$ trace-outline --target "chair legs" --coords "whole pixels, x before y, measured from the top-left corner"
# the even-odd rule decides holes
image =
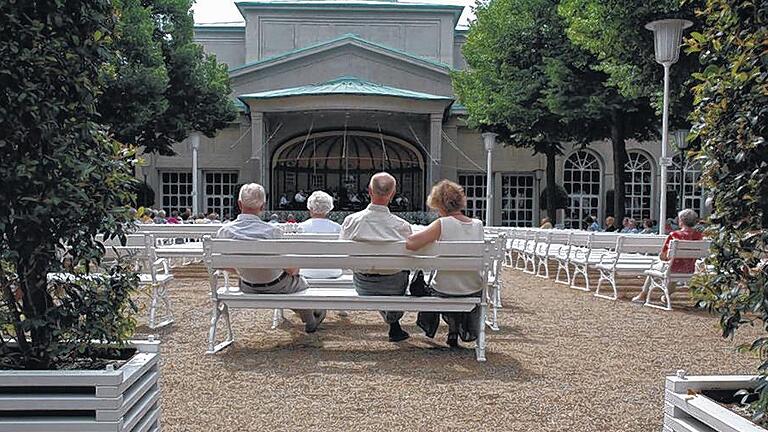
[[[569,285],[571,282],[571,277],[568,263],[558,260],[558,267],[555,280],[555,283],[559,283]],[[560,276],[562,270],[564,270],[566,275],[566,279],[561,281]]]
[[[672,311],[670,283],[667,279],[659,279],[648,276],[646,281],[648,288],[644,305],[650,307],[667,311]],[[659,305],[652,303],[651,296],[654,288],[659,288],[662,293],[661,299],[665,302],[665,305]]]
[[[617,287],[615,281],[615,274],[612,272],[607,272],[600,269],[600,275],[594,296],[601,298],[612,300],[617,300],[618,296]],[[599,293],[603,281],[609,282],[613,290],[613,294],[612,296]]]
[[[486,362],[486,342],[485,325],[487,313],[487,304],[484,298],[480,306],[480,318],[479,316],[480,323],[479,328],[479,332],[476,343],[476,358],[478,362]]]
[[[212,313],[209,331],[207,354],[214,354],[224,349],[233,343],[234,339],[228,307],[227,305],[223,303],[215,302]],[[227,338],[222,342],[216,345],[217,324],[223,315],[227,329]]]
[[[574,269],[570,285],[570,288],[588,292],[591,291],[589,284],[589,279],[587,271],[587,265],[574,264]],[[579,287],[576,283],[577,278],[580,274],[585,280],[585,287]]]
[[[284,316],[283,309],[274,309],[271,329],[276,329],[284,320]]]
[[[148,327],[153,330],[164,327],[174,322],[174,319],[169,296],[167,285],[153,284],[148,315]],[[164,313],[163,317],[158,323],[158,311],[160,305]]]

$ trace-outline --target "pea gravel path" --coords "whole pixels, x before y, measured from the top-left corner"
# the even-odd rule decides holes
[[[270,331],[271,311],[233,311],[233,324],[237,340],[233,346],[215,356],[204,355],[209,310],[208,285],[204,279],[177,280],[172,287],[176,324],[160,333],[162,344],[163,426],[165,431],[396,431],[646,431],[661,429],[663,377],[681,367],[695,373],[741,373],[755,369],[757,360],[735,351],[736,345],[756,333],[749,329],[733,342],[720,339],[716,318],[688,310],[665,313],[633,305],[626,301],[611,302],[512,270],[506,270],[502,330],[488,335],[488,363],[476,363],[473,350],[452,351],[444,347],[445,327],[433,342],[418,334],[413,313],[406,314],[406,328],[414,337],[401,344],[386,343],[386,328],[376,313],[354,312],[344,319],[332,312],[317,334],[305,335],[297,317],[287,311],[290,322]]]

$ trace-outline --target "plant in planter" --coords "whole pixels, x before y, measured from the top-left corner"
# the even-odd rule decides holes
[[[137,276],[121,263],[98,275],[88,273],[91,266],[100,262],[105,250],[95,239],[98,233],[110,237],[124,235],[135,180],[131,177],[134,151],[110,139],[100,125],[96,105],[99,72],[108,58],[113,26],[112,1],[84,2],[6,2],[0,5],[0,22],[4,23],[0,46],[3,59],[0,75],[4,90],[0,96],[0,284],[0,378],[0,430],[127,430],[156,428],[159,414],[158,352],[135,353],[124,348],[134,328],[130,296],[138,284]],[[156,346],[144,347],[155,352]]]
[[[731,337],[740,326],[759,324],[765,329],[768,325],[768,228],[765,202],[768,198],[768,109],[768,66],[765,42],[768,38],[768,2],[734,2],[723,0],[709,0],[701,5],[697,13],[704,23],[703,31],[692,33],[687,43],[690,51],[698,53],[705,70],[693,76],[698,81],[694,89],[693,135],[701,141],[700,157],[704,163],[703,185],[712,191],[713,209],[709,234],[713,240],[712,253],[706,262],[713,270],[694,281],[693,292],[700,306],[718,314],[724,337]],[[768,373],[768,337],[761,337],[743,348],[761,355],[763,362],[758,368],[759,380],[749,387],[757,393],[757,400],[751,404],[755,420],[763,420],[768,404],[768,387],[765,380]]]

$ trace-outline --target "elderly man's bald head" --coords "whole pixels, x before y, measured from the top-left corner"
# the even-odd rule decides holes
[[[396,181],[394,177],[384,171],[373,175],[370,180],[369,187],[371,195],[383,198],[391,198],[395,191],[396,187]]]

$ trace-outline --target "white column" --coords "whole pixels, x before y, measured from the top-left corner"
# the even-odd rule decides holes
[[[440,165],[441,158],[442,136],[442,123],[443,117],[442,113],[432,113],[430,116],[430,169],[428,170],[427,191],[428,192],[432,185],[436,182],[441,179],[441,169]]]
[[[667,156],[668,140],[669,131],[668,126],[669,87],[670,64],[664,64],[664,85],[663,106],[661,155],[660,160],[660,197],[659,220],[659,234],[665,235],[666,207],[667,177],[667,169],[671,162]]]
[[[199,214],[200,210],[199,183],[198,154],[200,143],[200,132],[193,132],[190,136],[190,141],[192,149],[192,205],[193,209],[192,210],[193,214]]]
[[[494,186],[492,164],[492,155],[494,147],[495,147],[497,134],[488,132],[482,134],[484,142],[484,148],[487,153],[486,170],[487,177],[486,192],[486,220],[485,222],[486,226],[493,226],[493,196]]]
[[[264,113],[257,111],[251,111],[252,150],[251,155],[251,162],[256,173],[252,180],[261,184],[269,196],[270,192],[268,181],[268,162],[267,158],[268,150],[265,141],[265,132]]]

